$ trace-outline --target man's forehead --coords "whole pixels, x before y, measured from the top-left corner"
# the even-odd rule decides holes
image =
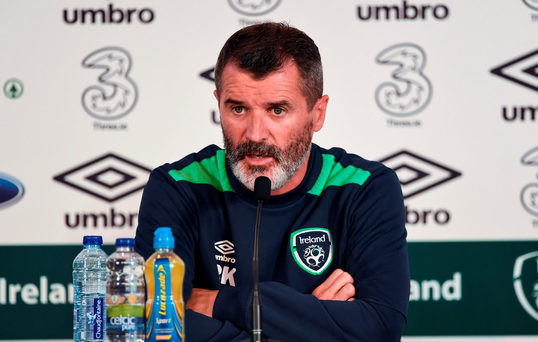
[[[297,65],[293,59],[287,59],[280,64],[276,69],[268,71],[269,72],[263,71],[249,70],[240,66],[238,62],[234,61],[230,61],[224,66],[223,71],[223,75],[227,73],[239,73],[247,75],[254,80],[262,80],[273,75],[293,70],[294,74],[299,75],[299,73]]]
[[[253,85],[257,84],[261,84],[266,81],[279,83],[285,86],[294,88],[299,86],[300,79],[298,71],[295,65],[292,64],[284,65],[279,69],[260,77],[247,70],[242,69],[237,65],[231,64],[226,66],[223,70],[221,82],[219,91],[224,91],[229,87],[240,87],[247,84]]]

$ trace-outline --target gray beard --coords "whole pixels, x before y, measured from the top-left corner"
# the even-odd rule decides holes
[[[313,125],[312,124],[304,129],[302,134],[295,137],[285,149],[281,150],[274,145],[270,145],[264,142],[257,142],[249,141],[236,145],[229,137],[223,129],[224,146],[234,175],[245,187],[253,192],[255,179],[260,176],[267,176],[271,181],[271,190],[277,190],[281,188],[289,182],[303,164],[309,155],[311,150],[311,134]],[[268,167],[264,166],[249,166],[244,159],[246,155],[260,155],[265,157],[269,156],[274,159],[274,164]]]

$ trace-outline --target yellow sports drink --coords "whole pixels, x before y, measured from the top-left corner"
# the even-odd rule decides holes
[[[174,244],[174,238],[170,227],[162,227],[155,230],[154,245],[155,253],[146,261],[145,268],[147,291],[146,314],[146,341],[151,342],[164,341],[183,342],[185,337],[184,324],[184,302],[182,293],[185,268],[184,263],[179,256],[173,252]]]

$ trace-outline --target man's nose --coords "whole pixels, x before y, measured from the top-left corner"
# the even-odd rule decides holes
[[[248,123],[246,134],[246,138],[252,141],[259,142],[267,139],[268,135],[268,129],[266,119],[264,113],[260,112],[261,111],[256,111],[251,114]]]

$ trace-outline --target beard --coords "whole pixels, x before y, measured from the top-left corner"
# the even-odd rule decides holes
[[[249,190],[253,191],[255,179],[260,176],[267,176],[271,181],[271,190],[275,190],[279,189],[289,182],[303,164],[310,153],[312,140],[313,123],[308,124],[296,134],[292,138],[289,144],[285,148],[280,149],[276,146],[263,141],[259,142],[255,142],[250,140],[239,144],[233,141],[222,127],[224,143],[227,157],[230,163],[232,172],[239,181]],[[260,166],[248,164],[245,159],[245,156],[272,157],[274,161],[269,165]]]

